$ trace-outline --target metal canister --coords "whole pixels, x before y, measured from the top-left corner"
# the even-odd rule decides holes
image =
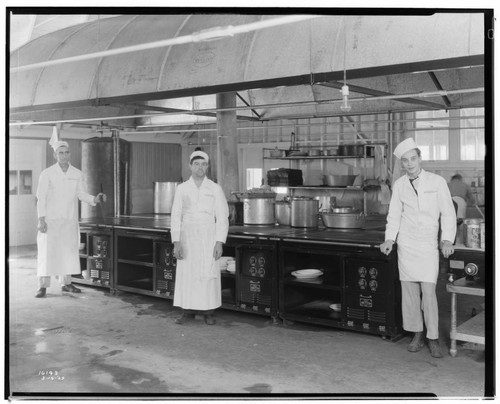
[[[294,197],[291,201],[291,227],[317,227],[318,225],[319,201],[315,199],[306,197]]]
[[[252,197],[242,199],[243,205],[243,218],[244,224],[263,225],[275,225],[275,196],[271,197]]]
[[[480,224],[480,247],[481,249],[485,249],[485,242],[486,238],[485,233],[485,223],[483,220]]]
[[[481,248],[481,231],[480,226],[481,222],[484,223],[483,219],[464,219],[464,243],[466,247],[471,248]]]

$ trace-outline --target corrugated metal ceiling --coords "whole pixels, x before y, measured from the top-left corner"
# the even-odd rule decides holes
[[[485,105],[483,91],[464,92],[484,87],[484,16],[480,13],[439,13],[426,16],[323,16],[306,21],[236,35],[209,42],[195,42],[11,73],[10,90],[11,120],[75,120],[127,116],[135,118],[106,120],[111,124],[132,127],[141,124],[169,125],[181,121],[186,125],[213,120],[215,104],[215,92],[238,91],[238,106],[249,105],[254,108],[237,112],[241,119],[267,120],[306,117],[344,115],[339,106],[341,85],[345,74],[351,90],[352,114],[374,113],[423,109],[444,109]],[[10,68],[46,61],[184,36],[216,27],[238,26],[275,18],[271,15],[214,14],[210,15],[126,15],[92,21],[72,26],[38,37],[11,53]],[[420,93],[435,92],[441,88],[448,93],[421,98]],[[135,116],[176,111],[176,115]],[[178,115],[178,111],[187,111],[187,115]]]

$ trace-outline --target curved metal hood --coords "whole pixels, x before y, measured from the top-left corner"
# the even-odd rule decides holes
[[[194,42],[16,72],[10,74],[10,106],[12,119],[82,119],[86,117],[123,116],[136,114],[147,109],[133,104],[183,97],[191,97],[228,91],[239,91],[249,105],[256,105],[339,99],[345,69],[352,98],[416,93],[437,90],[439,86],[448,91],[484,87],[484,26],[482,14],[465,14],[439,13],[428,16],[322,16],[309,20],[236,35],[209,42]],[[30,42],[9,55],[11,68],[78,55],[179,37],[219,26],[236,26],[276,18],[270,15],[127,15],[81,24],[48,34]],[[484,105],[484,94],[480,92],[451,94],[447,105],[439,95],[421,100],[383,99],[379,102],[365,101],[353,104],[352,114],[403,110],[476,106]],[[271,107],[256,109],[262,119],[278,119],[286,117],[334,115],[331,106],[320,104],[275,109]],[[428,75],[432,71],[439,84]]]

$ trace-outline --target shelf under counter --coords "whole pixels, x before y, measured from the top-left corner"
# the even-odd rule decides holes
[[[151,262],[139,261],[136,260],[124,259],[119,258],[118,260],[117,258],[117,263],[121,263],[135,265],[147,267],[152,267],[155,265]]]
[[[335,290],[340,291],[343,289],[341,285],[326,282],[322,279],[312,279],[308,280],[304,279],[298,279],[290,277],[285,277],[282,281],[285,285],[305,287],[315,288],[320,289]]]

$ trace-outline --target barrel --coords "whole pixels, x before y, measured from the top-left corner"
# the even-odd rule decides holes
[[[471,248],[481,248],[481,228],[480,230],[481,223],[485,222],[481,219],[465,219],[463,224],[464,226],[464,243],[466,247]]]
[[[94,137],[82,141],[82,161],[81,166],[84,180],[86,184],[87,192],[92,195],[96,195],[101,192],[105,193],[107,197],[107,201],[103,204],[95,206],[84,203],[81,204],[81,218],[99,217],[103,216],[110,217],[128,214],[128,179],[130,148],[130,143],[123,139],[117,139],[110,137]],[[115,158],[118,158],[119,164],[118,173],[115,169]],[[114,200],[116,195],[119,199],[119,202]]]

